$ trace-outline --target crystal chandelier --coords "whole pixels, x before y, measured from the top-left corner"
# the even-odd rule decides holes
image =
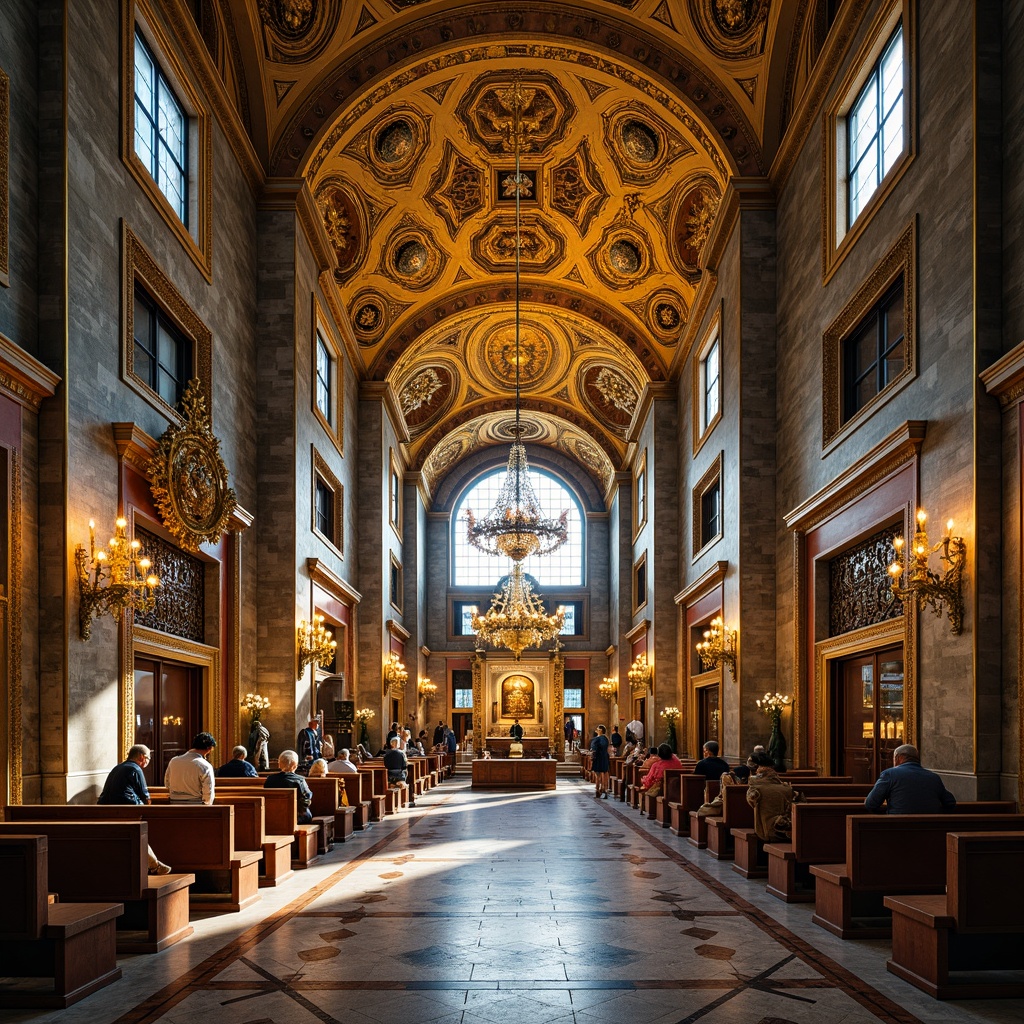
[[[525,447],[522,442],[520,364],[520,257],[522,248],[520,206],[526,180],[520,169],[520,154],[524,136],[520,126],[524,98],[519,80],[500,97],[504,106],[512,108],[513,118],[508,127],[511,131],[515,157],[515,175],[502,184],[515,193],[515,422],[506,475],[495,505],[483,519],[477,520],[471,509],[466,511],[468,542],[479,550],[492,555],[505,555],[517,564],[531,555],[542,555],[552,552],[567,541],[569,511],[564,509],[558,519],[545,518],[530,481]]]
[[[323,615],[317,613],[311,621],[301,620],[297,630],[297,640],[300,666],[303,671],[309,664],[314,664],[318,669],[334,660],[337,643],[333,638],[332,632],[323,625],[325,620]]]
[[[505,648],[511,651],[515,660],[520,660],[523,650],[529,647],[540,647],[542,643],[558,637],[564,624],[565,612],[561,606],[554,614],[548,615],[525,575],[519,562],[515,562],[499,593],[494,596],[491,606],[485,615],[481,616],[474,611],[472,618],[472,628],[479,638],[495,648]]]

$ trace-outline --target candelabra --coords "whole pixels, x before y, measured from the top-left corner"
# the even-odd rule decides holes
[[[333,661],[337,644],[331,631],[324,626],[324,615],[316,614],[312,621],[301,620],[297,630],[297,636],[300,670],[304,670],[309,664],[313,664],[318,668]]]
[[[598,689],[601,697],[608,701],[610,705],[616,700],[617,696],[618,686],[617,681],[609,677],[604,677],[603,681],[599,684]]]
[[[897,557],[888,570],[892,577],[892,593],[902,601],[918,600],[930,606],[935,614],[941,617],[943,607],[948,605],[948,615],[952,634],[958,635],[962,632],[964,608],[962,589],[966,552],[963,538],[952,536],[953,519],[947,521],[946,532],[938,544],[930,549],[925,524],[928,516],[923,508],[916,513],[916,529],[912,548],[913,560],[908,567],[904,553],[905,540],[901,535],[893,539]],[[941,549],[940,560],[947,566],[941,575],[928,569],[929,556]],[[905,573],[907,577],[906,585],[900,585]]]
[[[564,624],[565,611],[561,606],[551,615],[547,614],[540,599],[533,591],[529,580],[523,572],[521,564],[516,562],[498,594],[494,596],[490,609],[482,616],[474,609],[471,622],[474,631],[480,640],[496,648],[506,648],[512,652],[515,661],[519,661],[523,650],[529,647],[539,647],[546,641],[555,640],[557,649],[559,634]]]
[[[735,676],[736,666],[737,631],[725,628],[722,616],[716,616],[709,624],[709,628],[703,632],[704,640],[695,645],[703,670],[708,671],[717,668],[721,662],[728,664]]]
[[[79,620],[81,640],[90,640],[92,617],[107,612],[118,622],[129,609],[144,614],[153,610],[156,601],[153,591],[159,584],[159,579],[151,570],[151,561],[142,553],[140,541],[127,537],[127,521],[122,515],[115,520],[115,532],[106,549],[97,550],[95,544],[95,523],[90,519],[90,547],[88,555],[82,545],[76,545],[75,555],[80,597]]]
[[[408,672],[397,653],[392,651],[388,656],[385,662],[383,674],[384,681],[391,691],[403,689],[408,679]]]
[[[432,682],[429,677],[422,678],[418,685],[418,693],[422,700],[427,704],[436,694],[438,689],[437,685]]]
[[[633,661],[627,674],[633,690],[640,690],[647,686],[652,675],[653,667],[648,663],[646,653],[640,653]]]

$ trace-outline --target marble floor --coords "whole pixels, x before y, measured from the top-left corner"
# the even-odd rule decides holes
[[[0,1021],[72,1024],[190,1024],[203,1020],[224,1024],[601,1024],[814,1024],[953,1022],[1007,1024],[1024,1021],[1024,999],[938,1003],[886,972],[888,942],[843,942],[812,924],[809,905],[786,905],[766,895],[763,881],[749,881],[613,800],[595,800],[591,785],[561,777],[554,792],[514,794],[474,791],[461,778],[444,783],[396,818],[374,825],[240,914],[196,916],[194,936],[158,955],[121,958],[123,979],[63,1012],[0,1011]]]

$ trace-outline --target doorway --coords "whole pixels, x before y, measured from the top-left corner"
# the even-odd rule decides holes
[[[584,716],[579,713],[564,714],[563,733],[567,752],[578,751],[584,736]]]
[[[202,669],[198,666],[166,660],[136,656],[134,663],[134,702],[136,721],[133,743],[149,746],[152,757],[144,772],[148,785],[162,785],[166,767],[170,759],[190,749],[191,740],[202,728]]]
[[[873,783],[883,769],[891,766],[893,750],[904,742],[905,729],[904,706],[904,645],[900,645],[863,653],[834,662],[832,705],[834,712],[832,727],[833,774],[850,775],[855,783]]]
[[[722,743],[721,726],[721,709],[720,705],[721,693],[721,685],[717,683],[712,685],[704,686],[697,689],[697,713],[698,731],[697,742],[700,747],[710,739],[716,740],[721,747]]]

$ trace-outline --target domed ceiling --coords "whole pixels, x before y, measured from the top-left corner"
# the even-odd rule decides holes
[[[643,0],[580,4],[533,1],[510,6],[403,0],[232,0],[207,12],[203,29],[209,47],[214,27],[237,44],[234,65],[220,46],[222,73],[235,66],[235,94],[271,177],[306,178],[337,259],[332,283],[359,374],[394,386],[411,434],[406,453],[431,487],[481,445],[508,444],[515,378],[515,195],[509,184],[516,146],[510,88],[518,78],[524,103],[518,147],[527,184],[521,207],[521,383],[528,442],[553,446],[577,461],[606,488],[626,458],[631,420],[648,384],[670,381],[681,361],[680,344],[701,277],[701,255],[730,177],[765,175],[765,153],[779,133],[778,103],[769,103],[769,77],[782,82],[792,70],[771,41],[791,37],[800,4],[764,0]]]

